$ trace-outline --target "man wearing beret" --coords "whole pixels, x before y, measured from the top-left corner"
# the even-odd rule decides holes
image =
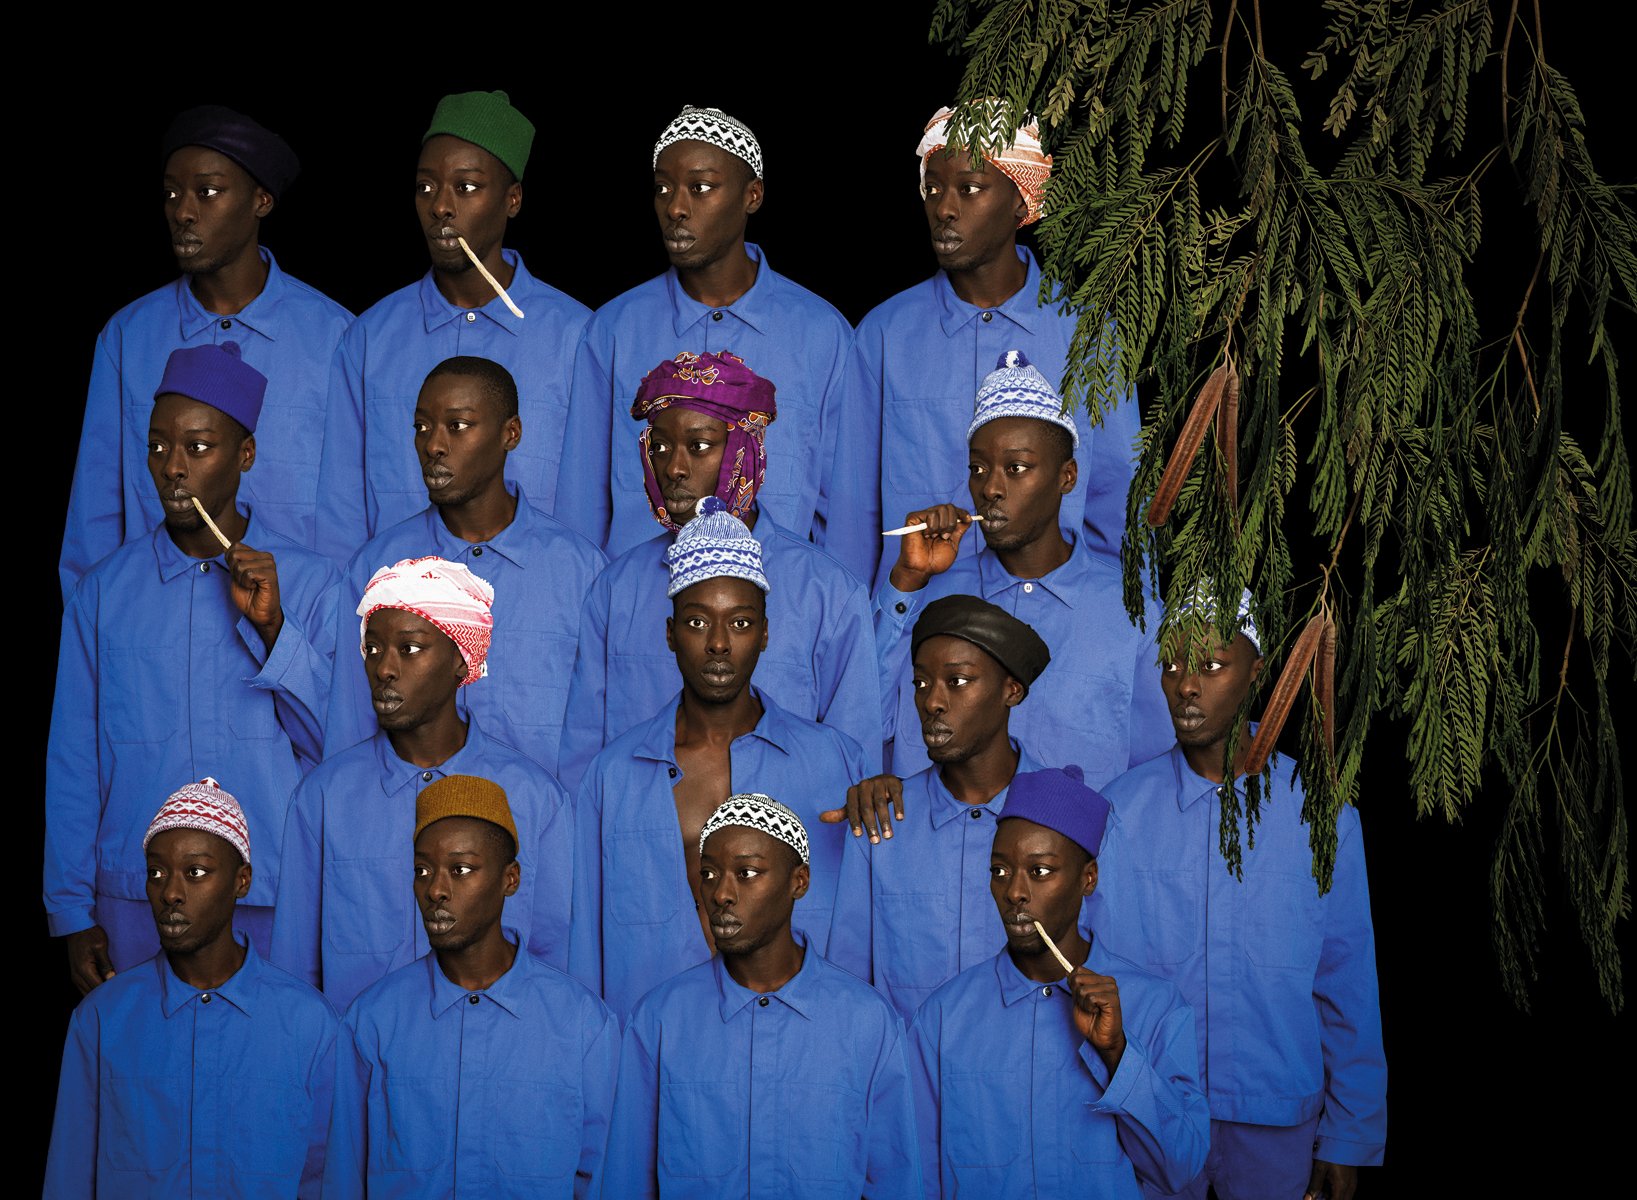
[[[413,900],[430,952],[375,983],[350,1007],[337,1056],[337,1080],[324,1183],[325,1197],[597,1197],[619,1057],[620,1026],[588,988],[535,957],[507,931],[502,913],[523,879],[517,856],[519,832],[504,788],[482,777],[449,774],[419,793],[413,812]]]
[[[321,718],[330,676],[335,572],[327,561],[263,526],[257,511],[238,502],[239,482],[257,460],[256,434],[268,380],[239,357],[237,344],[205,344],[173,351],[156,390],[146,431],[147,467],[165,518],[145,538],[127,542],[87,574],[70,597],[64,614],[46,768],[45,901],[50,932],[66,938],[72,976],[82,992],[158,950],[145,898],[146,875],[139,843],[153,780],[233,772],[258,852],[258,869],[236,919],[265,955],[277,885],[285,811],[299,778],[322,756]]]
[[[772,635],[759,664],[758,685],[789,712],[836,727],[859,744],[872,771],[880,766],[880,701],[867,590],[851,573],[806,538],[780,525],[760,502],[768,463],[764,434],[779,416],[774,386],[733,353],[682,353],[663,361],[643,378],[629,413],[643,423],[641,436],[624,444],[641,473],[647,513],[662,531],[622,554],[597,578],[583,606],[559,764],[565,786],[576,788],[589,762],[606,744],[665,705],[680,684],[674,656],[666,651],[663,626],[671,611],[664,564],[675,539],[703,497],[714,495],[753,532],[767,574],[779,584],[766,599]]]
[[[1157,661],[1157,615],[1150,615],[1143,630],[1134,626],[1124,610],[1122,573],[1113,561],[1090,550],[1084,529],[1061,523],[1078,479],[1076,424],[1062,412],[1062,399],[1019,351],[1008,351],[982,383],[967,431],[968,489],[972,511],[946,503],[908,512],[902,524],[927,528],[902,537],[888,578],[876,590],[874,606],[887,738],[893,741],[891,770],[904,777],[929,761],[919,738],[910,663],[911,628],[925,605],[944,594],[977,595],[1029,624],[1053,648],[1052,661],[1033,686],[1037,701],[1016,714],[1011,733],[1042,763],[1079,764],[1095,787],[1164,750],[1169,738],[1164,700],[1151,666]],[[985,544],[975,555],[957,553],[975,522],[981,522]]]
[[[1072,767],[1018,774],[997,823],[991,855],[991,890],[1007,943],[992,959],[970,967],[934,992],[917,1013],[910,1030],[912,1075],[917,1085],[916,1118],[927,1196],[970,1195],[996,1200],[1082,1195],[1132,1200],[1180,1187],[1197,1172],[1206,1155],[1210,1120],[1200,1087],[1193,1012],[1171,984],[1146,973],[1082,935],[1078,923],[1084,899],[1098,889],[1098,853],[1110,806]]]
[[[1080,315],[1042,300],[1040,268],[1030,250],[1018,244],[1018,232],[1041,219],[1052,158],[1044,153],[1033,118],[1012,131],[1007,146],[981,158],[949,143],[950,108],[935,113],[915,150],[921,169],[921,196],[938,270],[931,278],[885,301],[860,321],[850,357],[839,435],[846,452],[831,488],[833,510],[858,516],[839,525],[828,545],[846,562],[880,562],[877,585],[893,565],[876,534],[901,513],[959,499],[965,477],[962,429],[984,371],[1005,349],[1020,348],[1055,386],[1061,381]],[[1059,515],[1065,533],[1075,533],[1088,549],[1118,562],[1140,419],[1136,397],[1128,391],[1094,429],[1081,408],[1074,412],[1076,475]],[[867,539],[858,550],[837,542],[842,537]]]
[[[208,776],[175,792],[147,825],[143,839],[147,899],[162,951],[89,994],[74,1011],[66,1042],[44,1190],[46,1197],[153,1196],[315,1197],[320,1194],[339,1022],[331,1006],[311,988],[265,962],[252,943],[234,935],[235,904],[252,886],[250,829],[237,799]]]
[[[338,671],[355,671],[366,676],[378,727],[373,737],[329,757],[303,781],[289,807],[285,861],[273,931],[271,958],[281,966],[316,985],[342,1010],[369,984],[426,952],[427,942],[403,885],[401,848],[410,842],[417,796],[450,775],[483,776],[508,792],[526,879],[505,904],[504,924],[532,954],[561,967],[567,962],[573,854],[573,816],[561,787],[533,759],[486,733],[479,718],[458,708],[457,692],[484,683],[492,646],[494,590],[462,564],[429,557],[401,561],[376,571],[355,610],[353,651],[364,659],[338,662]]]
[[[509,222],[522,210],[524,173],[536,129],[509,101],[504,91],[455,93],[441,99],[422,138],[415,176],[415,212],[432,264],[420,281],[393,292],[362,314],[349,330],[334,359],[319,476],[319,549],[345,564],[365,541],[423,509],[426,491],[414,448],[402,435],[412,424],[416,396],[430,369],[453,355],[483,357],[506,366],[517,382],[524,426],[543,432],[563,427],[575,352],[590,310],[529,274],[517,252],[502,249]],[[550,511],[564,442],[542,435],[525,441],[507,458],[506,476],[532,502]],[[501,296],[461,246],[461,240],[506,293]]]
[[[317,488],[312,469],[315,430],[322,426],[332,356],[352,315],[327,297],[282,272],[271,252],[260,245],[260,227],[296,177],[299,163],[284,140],[244,115],[217,105],[182,112],[165,131],[161,147],[166,219],[180,278],[116,312],[98,337],[58,570],[64,599],[91,566],[127,541],[144,537],[162,517],[145,470],[146,425],[151,399],[172,350],[232,342],[269,383],[258,428],[258,470],[244,481],[243,499],[255,507],[259,520],[303,546],[313,546]]]
[[[916,622],[912,639],[914,700],[922,739],[933,765],[906,780],[880,775],[848,789],[849,810],[824,813],[823,820],[849,818],[853,832],[844,853],[829,946],[830,960],[875,984],[908,1020],[933,989],[971,965],[992,958],[1003,938],[994,924],[990,891],[990,843],[1014,776],[1041,769],[1027,749],[1009,735],[1009,719],[1052,658],[1045,644],[1027,624],[975,596],[953,595],[931,602]]]
[[[617,556],[652,536],[644,514],[641,466],[626,450],[625,409],[649,365],[686,348],[697,353],[730,351],[779,384],[780,421],[769,433],[774,449],[760,493],[761,508],[797,537],[825,546],[829,523],[849,519],[830,505],[828,492],[836,442],[835,411],[852,330],[832,305],[773,271],[760,247],[744,242],[748,218],[763,206],[763,150],[748,127],[719,109],[688,106],[662,132],[653,149],[654,205],[670,269],[608,302],[593,315],[577,355],[567,437],[576,450],[564,464],[557,495],[557,514]],[[847,563],[868,584],[862,564]]]

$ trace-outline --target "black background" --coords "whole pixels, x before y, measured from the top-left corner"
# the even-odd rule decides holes
[[[28,468],[44,520],[36,545],[45,592],[56,599],[55,565],[94,335],[116,308],[175,277],[159,206],[157,139],[172,113],[200,102],[235,106],[285,135],[303,159],[302,176],[262,229],[282,268],[357,312],[426,270],[409,194],[415,148],[438,97],[449,91],[503,87],[539,129],[510,239],[535,275],[594,307],[665,268],[649,200],[649,147],[683,103],[719,105],[755,129],[764,147],[768,200],[750,227],[775,269],[832,301],[851,321],[933,270],[915,187],[914,147],[926,118],[954,92],[957,64],[927,44],[922,6],[874,3],[777,10],[715,6],[647,18],[622,8],[568,18],[502,9],[393,18],[393,26],[345,31],[283,12],[263,13],[254,29],[202,28],[192,13],[139,29],[107,30],[99,60],[78,63],[65,118],[30,140],[36,210],[13,213],[39,267],[30,275],[37,311],[16,310],[14,329],[47,327],[34,398],[59,433]],[[1599,1079],[1616,1069],[1631,1020],[1607,1015],[1554,871],[1539,879],[1553,929],[1531,1015],[1521,1015],[1501,991],[1489,945],[1488,858],[1499,820],[1495,795],[1472,807],[1461,826],[1416,819],[1405,785],[1401,730],[1383,722],[1360,801],[1370,870],[1390,1080],[1387,1168],[1366,1174],[1367,1195],[1514,1193],[1538,1179],[1567,1194],[1598,1179],[1630,1129],[1630,1102]],[[1616,39],[1587,11],[1554,6],[1547,31],[1549,56],[1574,81],[1588,115],[1593,154],[1608,178],[1631,181],[1632,160]],[[43,1163],[62,1031],[75,999],[61,950],[33,915],[24,961],[37,986],[23,1057],[40,1102],[26,1104],[19,1140],[38,1149],[25,1178]],[[1480,289],[1515,303],[1535,257],[1515,193],[1506,182],[1488,196]],[[24,705],[33,798],[42,794],[47,703]],[[1270,37],[1311,45],[1313,27],[1276,26],[1269,7]],[[50,679],[55,654],[46,651],[33,670]],[[1493,71],[1477,106],[1495,109]],[[1317,127],[1315,92],[1302,94],[1310,126]],[[1199,68],[1201,86],[1216,73],[1214,57]],[[39,846],[40,805],[27,804]]]

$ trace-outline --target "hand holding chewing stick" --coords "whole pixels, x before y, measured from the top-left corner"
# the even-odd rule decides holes
[[[919,532],[906,532],[900,540],[898,557],[889,577],[892,586],[902,592],[914,592],[923,589],[931,578],[948,570],[954,563],[960,542],[975,518],[972,514],[952,504],[945,503],[907,514],[904,529],[919,528]]]
[[[275,560],[272,554],[230,541],[195,496],[191,498],[194,507],[223,548],[225,561],[232,580],[231,593],[235,605],[254,625],[266,648],[270,651],[283,625],[283,615]]]
[[[1038,920],[1033,925],[1044,943],[1066,973],[1068,986],[1074,999],[1074,1019],[1077,1030],[1094,1049],[1112,1074],[1117,1069],[1126,1045],[1117,982],[1113,977],[1097,974],[1084,967],[1075,968],[1061,952]]]
[[[889,773],[867,778],[849,787],[844,807],[823,811],[819,819],[825,823],[849,823],[854,837],[862,836],[867,830],[871,843],[877,843],[883,838],[891,839],[893,818],[902,823],[904,817],[901,779]]]

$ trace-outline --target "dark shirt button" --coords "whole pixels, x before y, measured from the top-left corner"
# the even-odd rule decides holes
[[[981,808],[974,808],[971,812],[971,818],[975,820],[981,818],[983,811]]]
[[[483,552],[483,548],[480,546],[473,549],[473,556],[476,557],[482,556]]]
[[[474,994],[469,997],[469,1004],[475,1005],[479,1003],[480,999],[479,995]]]
[[[433,772],[427,771],[422,774],[423,781],[427,782],[431,782],[433,778]]]
[[[897,602],[895,605],[895,611],[901,614],[905,613],[907,610],[907,605],[903,602]]]
[[[677,777],[678,773],[677,769],[674,766],[668,769],[669,777],[673,779]]]
[[[758,1001],[759,1006],[763,1007],[767,1007],[769,1003],[768,997],[763,996]]]
[[[1053,988],[1049,985],[1042,988],[1042,995],[1045,997],[1051,997]]]
[[[987,323],[993,320],[993,313],[987,311],[982,313],[981,320]]]
[[[212,1001],[212,994],[206,993],[201,996],[201,1003],[208,1004]]]
[[[232,325],[232,321],[229,319],[223,318],[220,323],[221,328],[225,330],[230,329]]]
[[[208,573],[210,566],[210,562],[204,562],[200,564],[199,569],[201,573]]]
[[[715,321],[719,321],[723,319],[723,315],[720,311],[712,312],[712,319]]]

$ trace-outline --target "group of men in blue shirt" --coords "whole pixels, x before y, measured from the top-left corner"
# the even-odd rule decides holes
[[[654,146],[655,209],[672,269],[592,312],[529,275],[503,236],[519,210],[533,126],[498,92],[446,96],[422,139],[415,196],[432,270],[356,318],[280,271],[257,231],[297,172],[283,140],[230,109],[191,109],[164,137],[166,211],[182,279],[117,313],[99,340],[60,568],[66,611],[48,758],[46,909],[83,993],[64,1060],[48,1192],[443,1194],[1056,1194],[1089,1184],[1122,1195],[1352,1194],[1355,1167],[1381,1161],[1385,1086],[1367,895],[1356,817],[1345,813],[1334,889],[1316,891],[1294,782],[1274,790],[1241,879],[1213,859],[1228,732],[1261,662],[1249,613],[1212,615],[1213,641],[1159,667],[1157,606],[1139,628],[1125,618],[1117,560],[1138,412],[1121,396],[1095,427],[1056,393],[1077,318],[1039,304],[1038,268],[1015,234],[1039,215],[1050,162],[1029,126],[987,157],[949,149],[944,109],[916,149],[938,274],[875,309],[855,331],[824,301],[774,273],[744,232],[763,199],[761,146],[719,110],[686,108]],[[265,1140],[249,1096],[302,1115]],[[228,1062],[255,1085],[217,1104]],[[188,1115],[143,1112],[181,1088]],[[154,787],[190,780],[152,819]]]

